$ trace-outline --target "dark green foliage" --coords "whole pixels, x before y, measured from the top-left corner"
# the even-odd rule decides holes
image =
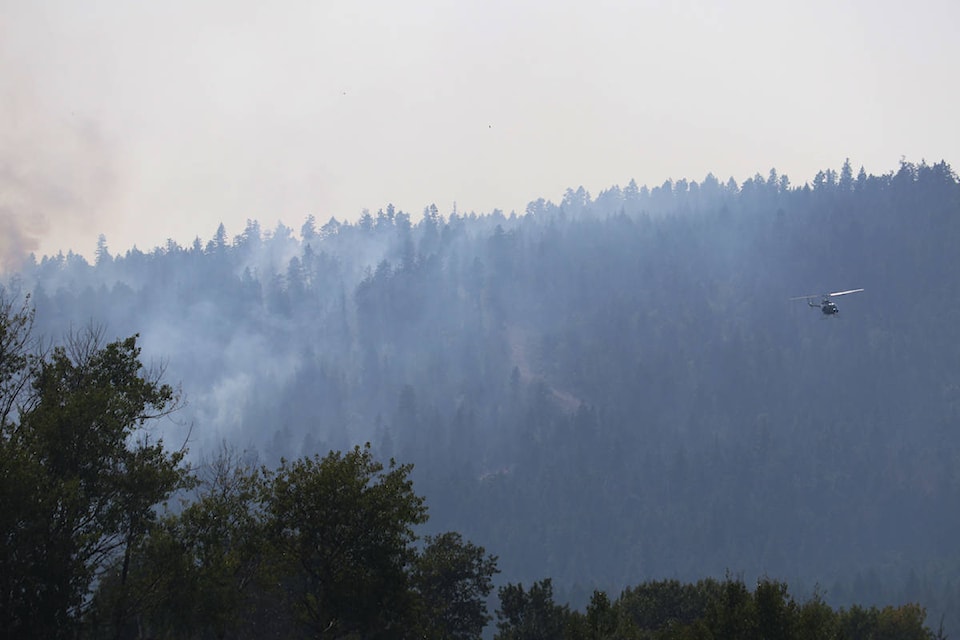
[[[406,568],[413,559],[414,526],[427,520],[423,499],[414,493],[409,478],[410,467],[393,463],[387,468],[375,461],[369,447],[344,453],[331,452],[326,458],[304,458],[292,463],[283,463],[270,482],[265,503],[268,533],[281,558],[290,565],[280,569],[293,578],[291,587],[299,613],[316,637],[338,637],[354,634],[364,637],[396,637],[406,621],[403,616],[414,607]]]
[[[758,612],[758,600],[752,597],[745,584],[741,581],[728,579],[721,584],[718,594],[708,603],[708,608],[703,618],[703,622],[712,635],[722,638],[742,638],[746,640],[757,637],[760,631]]]
[[[95,632],[124,595],[136,625],[124,633],[131,637],[134,628],[161,637],[186,638],[225,637],[248,638],[478,638],[489,619],[485,601],[492,588],[497,560],[454,532],[426,538],[420,550],[413,528],[427,520],[423,499],[412,491],[408,466],[376,462],[368,447],[283,463],[273,472],[256,468],[228,450],[207,466],[196,497],[177,514],[171,514],[155,525],[133,553],[128,581],[120,585],[115,567],[101,584],[90,619]]]
[[[108,617],[122,592],[130,602],[137,627],[150,630],[153,634],[177,637],[224,637],[236,634],[241,626],[256,636],[264,621],[248,616],[248,611],[275,595],[270,587],[271,549],[258,509],[264,487],[262,473],[227,448],[216,459],[202,466],[196,496],[176,515],[168,514],[149,530],[148,534],[136,548],[126,586],[118,582],[119,567],[113,567],[98,590],[93,617]]]
[[[480,637],[482,631],[490,619],[486,609],[485,600],[493,589],[492,578],[498,572],[495,556],[486,556],[483,548],[464,541],[459,533],[448,532],[439,535],[426,537],[424,548],[414,560],[411,579],[422,610],[423,627],[421,637],[426,638],[463,640]]]
[[[865,608],[856,605],[841,614],[838,624],[839,630],[839,637],[851,640],[928,640],[934,637],[932,632],[924,626],[925,610],[918,605],[912,604],[899,607],[886,606],[881,609],[875,607]]]
[[[605,592],[594,590],[584,618],[586,637],[608,638],[613,634],[617,626],[617,613]]]
[[[370,445],[286,462],[271,472],[226,448],[194,478],[180,464],[182,454],[170,454],[142,434],[147,422],[169,411],[176,397],[170,387],[143,373],[135,337],[101,346],[98,333],[85,333],[41,357],[26,354],[31,314],[9,308],[0,318],[8,382],[20,375],[30,384],[8,387],[18,394],[0,438],[5,507],[2,513],[2,619],[9,637],[174,638],[479,638],[489,619],[485,605],[498,560],[453,531],[424,537],[420,546],[416,528],[428,521],[424,499],[413,491],[412,466],[377,462]],[[803,640],[807,638],[932,640],[919,604],[833,610],[817,596],[798,605],[784,583],[762,578],[752,593],[739,578],[686,584],[675,581],[650,582],[624,591],[616,601],[595,590],[584,614],[556,601],[551,578],[530,586],[509,583],[499,589],[497,640],[730,638]],[[178,511],[159,517],[157,506],[179,487],[197,489]],[[588,411],[578,413],[577,429],[595,429]],[[420,415],[411,390],[401,404],[413,416]]]
[[[135,337],[103,345],[100,332],[91,330],[70,336],[66,344],[38,357],[25,351],[30,324],[26,312],[13,313],[4,299],[0,322],[5,413],[0,436],[0,475],[3,498],[0,520],[0,627],[13,637],[73,637],[89,603],[89,592],[102,570],[116,558],[122,567],[118,580],[125,583],[131,551],[155,520],[154,507],[186,482],[181,452],[170,453],[146,428],[147,422],[167,413],[175,404],[174,390],[143,370]],[[110,623],[117,628],[124,623],[127,604],[120,599]]]
[[[669,577],[688,582],[734,569],[740,576],[780,576],[805,596],[818,582],[830,607],[920,601],[954,634],[960,623],[956,613],[960,526],[960,447],[956,426],[960,413],[960,279],[954,278],[960,235],[960,184],[948,163],[903,163],[887,174],[871,175],[848,164],[795,183],[770,170],[737,184],[733,179],[671,180],[651,188],[634,184],[594,194],[571,188],[559,203],[537,200],[521,215],[428,212],[422,221],[388,207],[357,224],[338,221],[308,225],[309,242],[297,244],[286,230],[247,230],[232,243],[223,228],[209,244],[117,252],[92,266],[76,255],[45,257],[23,273],[48,334],[95,318],[124,333],[157,326],[154,354],[169,357],[170,373],[188,389],[202,447],[224,438],[256,448],[267,465],[370,440],[375,451],[416,464],[410,476],[429,499],[433,516],[423,533],[458,531],[496,551],[508,583],[549,575],[560,598],[584,607],[594,584],[620,591],[637,580]],[[863,286],[866,292],[839,299],[840,316],[826,320],[790,296]]]
[[[35,314],[28,295],[18,307],[14,294],[8,293],[0,286],[0,424],[5,430],[10,423],[19,404],[25,400],[25,395],[37,365],[32,330]]]
[[[705,640],[735,638],[745,640],[834,640],[899,639],[932,640],[935,636],[924,623],[925,611],[913,603],[899,607],[832,609],[816,596],[803,603],[795,602],[784,583],[762,579],[752,593],[741,580],[728,578],[722,581],[706,580],[693,585],[669,581],[649,582],[627,590],[612,604],[603,592],[595,592],[585,614],[554,604],[549,579],[535,584],[527,594],[520,584],[501,588],[497,638],[550,638],[566,640]]]
[[[703,580],[694,584],[685,584],[675,580],[649,582],[625,589],[619,598],[619,608],[634,624],[643,629],[659,630],[675,624],[688,625],[706,615],[710,604],[718,600],[722,585],[714,580]]]
[[[2,637],[187,638],[257,637],[478,638],[488,619],[485,600],[491,590],[497,560],[454,532],[426,538],[420,550],[414,528],[427,520],[424,499],[413,491],[409,466],[375,461],[369,446],[281,463],[275,471],[262,469],[226,448],[195,477],[181,464],[184,452],[170,453],[147,430],[148,423],[176,407],[174,390],[142,370],[136,337],[103,345],[96,330],[78,334],[41,357],[31,353],[32,310],[17,307],[0,299],[0,365],[4,411],[0,443],[0,617]],[[175,511],[162,514],[161,505],[177,488],[197,491]]]
[[[554,602],[551,579],[545,579],[532,585],[526,592],[521,584],[509,584],[499,589],[500,607],[497,612],[497,629],[496,640],[549,640],[563,637],[565,625],[570,614],[569,609]]]

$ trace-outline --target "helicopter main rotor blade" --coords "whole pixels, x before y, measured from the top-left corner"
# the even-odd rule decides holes
[[[853,293],[860,292],[864,291],[863,287],[858,289],[849,290],[827,294],[831,297],[841,296]]]
[[[809,295],[808,296],[804,296],[792,297],[788,299],[790,300],[807,300],[817,298],[821,296],[817,295]]]

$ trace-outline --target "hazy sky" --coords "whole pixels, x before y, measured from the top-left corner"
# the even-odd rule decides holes
[[[740,181],[773,168],[802,185],[820,169],[839,168],[846,157],[872,174],[892,171],[900,160],[960,163],[959,3],[954,0],[793,1],[433,0],[297,0],[270,2],[242,0],[0,0],[0,257],[22,249],[47,254],[70,248],[89,255],[103,232],[113,253],[212,236],[221,220],[232,237],[253,217],[269,228],[281,220],[298,231],[307,214],[349,220],[392,203],[416,216],[431,202],[447,215],[455,202],[460,211],[522,210],[539,196],[558,202],[566,188],[582,185],[594,194],[616,183],[660,184],[668,178],[700,180],[708,173]]]

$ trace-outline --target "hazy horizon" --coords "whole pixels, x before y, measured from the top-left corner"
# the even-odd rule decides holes
[[[0,201],[1,255],[74,251],[90,256],[101,232],[115,252],[211,237],[221,221],[232,236],[242,231],[247,218],[298,228],[307,215],[346,220],[391,204],[416,216],[431,202],[446,212],[523,211],[527,203],[541,197],[559,202],[565,189],[583,186],[592,193],[632,180],[653,186],[670,179],[700,180],[708,174],[740,182],[772,168],[801,185],[823,168],[839,168],[845,158],[875,174],[895,170],[900,159],[935,162],[960,158],[959,89],[949,80],[960,46],[952,33],[960,8],[946,1],[913,3],[731,3],[721,10],[710,3],[451,2],[431,0],[407,4],[288,1],[268,8],[253,2],[141,5],[108,0],[92,8],[60,0],[30,2],[0,1]]]

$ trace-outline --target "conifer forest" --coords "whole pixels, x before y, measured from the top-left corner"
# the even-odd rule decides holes
[[[948,163],[902,162],[889,173],[871,176],[848,161],[797,186],[774,169],[740,183],[714,177],[566,192],[560,202],[536,200],[522,212],[466,212],[431,205],[414,214],[388,206],[350,222],[314,213],[296,228],[250,219],[242,229],[205,230],[188,246],[115,247],[102,235],[93,255],[30,256],[20,268],[3,274],[0,304],[0,637],[163,638],[930,638],[960,635],[960,183]],[[820,313],[822,294],[863,288],[835,299],[837,315]]]

